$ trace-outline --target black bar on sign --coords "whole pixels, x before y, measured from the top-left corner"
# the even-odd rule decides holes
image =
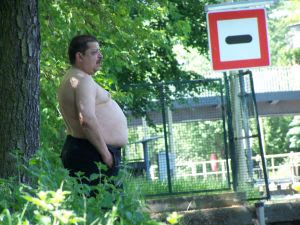
[[[252,40],[252,36],[250,35],[236,35],[234,36],[227,36],[225,40],[227,44],[239,44],[250,43]]]

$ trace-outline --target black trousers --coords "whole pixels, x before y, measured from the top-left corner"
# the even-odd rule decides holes
[[[89,178],[93,173],[99,174],[100,172],[105,175],[109,177],[116,176],[118,175],[121,158],[121,147],[115,147],[107,145],[108,149],[112,155],[113,159],[113,167],[106,170],[99,171],[98,166],[94,163],[97,162],[104,163],[100,155],[94,146],[86,139],[82,139],[73,137],[68,135],[66,139],[62,150],[61,155],[62,162],[65,168],[69,170],[70,176],[76,177],[76,172],[82,172],[84,176]],[[103,181],[103,179],[97,179],[92,181],[82,178],[81,181],[82,182],[89,185],[97,185]]]

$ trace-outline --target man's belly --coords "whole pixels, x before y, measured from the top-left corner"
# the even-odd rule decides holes
[[[110,101],[104,104],[102,104],[96,105],[96,116],[100,125],[102,133],[106,143],[114,146],[118,146],[120,147],[126,145],[128,141],[128,135],[127,120],[124,114],[121,109],[115,101],[111,100]]]

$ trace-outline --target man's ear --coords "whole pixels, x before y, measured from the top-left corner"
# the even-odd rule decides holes
[[[82,61],[83,57],[82,53],[81,52],[77,52],[75,55],[76,57],[76,61]]]

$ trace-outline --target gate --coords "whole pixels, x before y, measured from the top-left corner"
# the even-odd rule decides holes
[[[134,104],[140,104],[139,99],[147,102],[143,108],[144,112],[139,113],[144,116],[131,115],[128,117],[129,137],[129,143],[123,153],[125,167],[131,174],[129,183],[138,187],[144,195],[164,195],[203,192],[241,191],[247,193],[252,193],[249,188],[254,189],[254,173],[261,173],[260,177],[264,177],[264,171],[252,166],[252,180],[247,176],[247,181],[240,179],[242,173],[238,172],[241,158],[236,157],[236,148],[232,118],[231,96],[228,90],[230,83],[225,75],[224,79],[212,79],[185,81],[154,84],[150,86],[132,86],[131,92],[135,92],[136,99],[133,99]],[[237,185],[241,181],[248,185]],[[145,89],[153,91],[144,92]]]

